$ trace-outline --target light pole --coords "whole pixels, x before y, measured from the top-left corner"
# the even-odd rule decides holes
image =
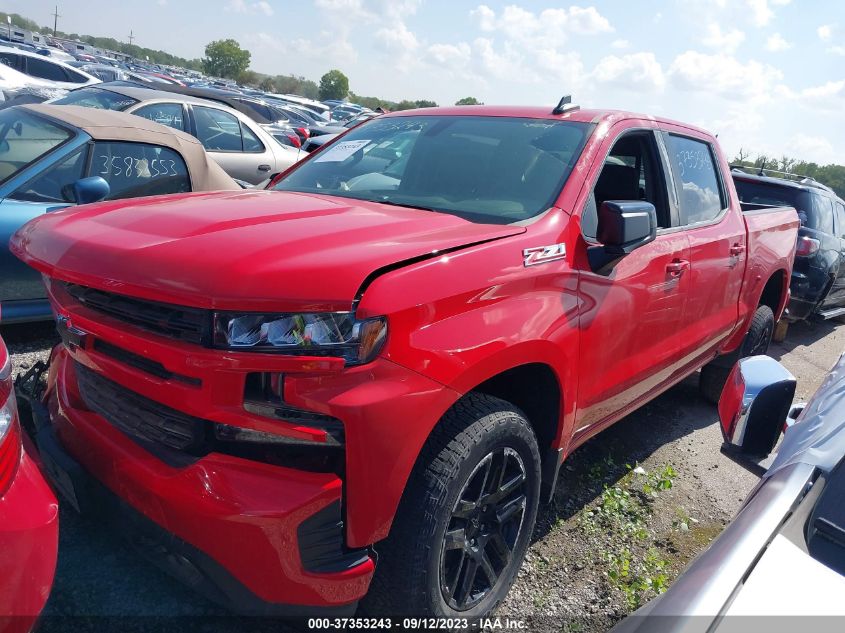
[[[12,19],[10,15],[7,15],[8,31],[8,39],[11,44],[12,41]]]

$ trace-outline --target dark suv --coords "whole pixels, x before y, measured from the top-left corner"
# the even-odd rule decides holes
[[[845,212],[845,202],[831,189],[813,179],[766,170],[756,174],[750,174],[740,167],[733,167],[732,174],[740,201],[749,205],[759,205],[760,207],[788,205],[797,209],[801,222],[790,288],[791,300],[783,319],[790,322],[806,319],[814,314],[825,319],[845,315]],[[777,173],[784,177],[769,176],[769,173]]]

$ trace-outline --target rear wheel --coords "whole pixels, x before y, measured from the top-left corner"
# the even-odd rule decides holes
[[[375,549],[379,552],[379,566],[361,610],[374,615],[416,615],[442,617],[478,617],[492,612],[505,597],[524,558],[536,520],[540,482],[540,457],[534,432],[521,412],[500,399],[473,393],[452,407],[431,435],[410,478],[388,539]]]
[[[756,310],[747,333],[740,348],[739,358],[757,355],[766,354],[772,339],[775,327],[774,316],[770,306],[760,305]],[[703,396],[712,403],[718,403],[723,388],[732,368],[710,363],[702,368],[700,378],[699,388]]]

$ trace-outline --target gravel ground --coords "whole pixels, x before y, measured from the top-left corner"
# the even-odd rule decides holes
[[[716,409],[698,395],[695,375],[582,446],[566,461],[554,502],[541,511],[527,560],[499,614],[531,619],[531,630],[603,631],[655,593],[647,588],[632,602],[610,576],[624,552],[629,551],[632,561],[630,577],[637,562],[651,556],[660,560],[653,577],[664,576],[666,585],[723,529],[757,480],[754,476],[718,451],[721,442]],[[232,617],[155,569],[107,528],[64,507],[61,513],[60,555],[54,588],[41,625],[41,630],[174,630],[172,616],[185,616],[184,627],[194,630],[257,631],[256,622]],[[798,400],[811,396],[845,346],[845,326],[827,322],[793,325],[783,344],[774,344],[769,352],[798,377]],[[55,338],[50,323],[33,326],[7,326],[0,332],[11,350],[16,373],[47,357]],[[587,513],[596,511],[605,488],[630,491],[633,506],[643,514],[640,536],[625,532],[630,525],[599,523]],[[670,465],[674,471],[671,489],[643,495],[642,486],[649,476],[629,472],[637,464],[651,476]],[[105,622],[117,623],[116,627],[105,627]]]

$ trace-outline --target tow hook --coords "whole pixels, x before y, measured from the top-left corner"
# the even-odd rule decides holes
[[[43,406],[41,401],[46,390],[46,381],[42,379],[48,370],[50,365],[42,361],[38,361],[24,373],[17,376],[14,382],[15,395],[18,403],[18,410],[20,422],[23,429],[30,437],[34,439],[43,425],[47,423],[43,416],[35,415],[34,411],[41,411]]]

